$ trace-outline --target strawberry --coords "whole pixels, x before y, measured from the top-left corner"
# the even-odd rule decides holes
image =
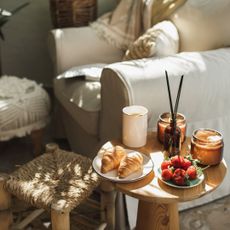
[[[171,162],[175,169],[176,168],[182,168],[184,163],[184,158],[185,157],[181,156],[176,155],[176,156],[171,157]]]
[[[172,179],[173,174],[171,170],[169,169],[163,169],[161,175],[162,179],[166,181],[168,181]]]
[[[185,171],[186,170],[192,165],[192,162],[189,160],[185,158],[184,159],[184,163],[183,161],[182,167]]]
[[[161,170],[168,169],[171,165],[171,161],[170,160],[166,160],[162,162],[161,166]]]
[[[186,169],[186,174],[187,174],[189,179],[192,180],[196,179],[197,177],[197,172],[196,167],[192,165],[193,166],[188,167],[187,171]]]
[[[172,178],[173,182],[178,185],[185,185],[186,183],[186,171],[184,169],[178,168],[174,171]]]

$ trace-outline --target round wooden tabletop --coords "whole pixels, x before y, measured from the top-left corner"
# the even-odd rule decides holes
[[[157,176],[157,170],[163,160],[163,147],[157,139],[155,132],[149,132],[148,137],[147,144],[143,147],[134,149],[149,156],[150,156],[154,164],[154,170],[144,178],[138,181],[130,183],[115,183],[116,189],[124,193],[140,200],[159,203],[165,203],[182,202],[192,200],[200,197],[216,189],[220,185],[224,178],[227,170],[226,164],[224,160],[218,165],[210,167],[204,170],[204,179],[202,183],[194,187],[190,188],[175,188],[165,184]],[[185,154],[188,149],[190,145],[190,140],[188,137],[183,145],[181,153]],[[116,140],[110,142],[110,144],[115,145],[120,145],[126,148],[126,146],[122,145],[120,141]]]

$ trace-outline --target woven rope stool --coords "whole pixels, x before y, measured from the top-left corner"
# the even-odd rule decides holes
[[[17,137],[22,137],[28,134],[30,135],[34,146],[34,151],[35,155],[41,153],[42,137],[43,133],[42,131],[49,121],[50,105],[50,100],[48,95],[46,91],[38,84],[34,81],[25,78],[21,79],[17,77],[13,76],[2,76],[0,79],[0,141],[6,141],[12,138]]]
[[[10,206],[9,198],[9,194],[13,194],[18,198],[40,209],[44,209],[51,212],[51,217],[52,229],[57,230],[70,230],[69,212],[87,198],[95,188],[99,185],[100,181],[99,177],[93,170],[91,160],[81,155],[59,149],[56,144],[48,144],[46,147],[46,153],[27,163],[7,177],[0,177],[0,210],[8,210]],[[23,229],[29,222],[24,220],[24,226],[17,227],[13,227],[17,229]],[[1,230],[5,230],[9,229],[9,225],[3,229],[0,222]],[[41,214],[38,210],[34,216]],[[8,212],[8,218],[10,221],[10,215]]]

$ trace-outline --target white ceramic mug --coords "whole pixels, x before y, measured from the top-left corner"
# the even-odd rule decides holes
[[[143,106],[135,105],[131,105],[133,106],[128,106],[123,108],[122,113],[123,111],[122,122],[122,138],[123,144],[124,144],[129,147],[135,147],[133,148],[141,147],[145,145],[147,140],[147,123],[148,109]]]

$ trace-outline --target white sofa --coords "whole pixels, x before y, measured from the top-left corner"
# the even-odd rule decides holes
[[[225,145],[224,150],[224,157],[227,163],[230,164],[230,143],[227,139],[230,139],[230,94],[229,90],[230,84],[230,48],[220,48],[218,47],[229,45],[226,38],[230,33],[229,29],[218,26],[215,22],[211,21],[210,27],[216,27],[206,33],[214,33],[218,29],[219,36],[206,36],[204,29],[208,22],[207,15],[200,13],[195,5],[196,0],[190,0],[178,10],[177,14],[172,15],[171,19],[178,28],[181,40],[181,52],[167,57],[154,57],[124,62],[120,62],[123,54],[121,50],[110,46],[104,41],[100,39],[90,27],[62,29],[52,31],[50,35],[50,47],[57,75],[65,71],[71,67],[85,64],[102,62],[107,63],[113,63],[106,66],[103,71],[99,83],[75,78],[71,79],[55,78],[54,83],[55,94],[60,105],[61,120],[64,124],[64,131],[74,151],[93,157],[104,142],[114,138],[121,138],[121,121],[122,115],[121,111],[124,106],[134,104],[144,105],[149,111],[149,130],[155,130],[159,114],[169,110],[169,106],[165,76],[165,69],[169,73],[172,91],[176,91],[179,81],[179,77],[184,73],[184,80],[179,108],[179,112],[185,114],[187,121],[187,133],[189,137],[195,129],[202,127],[209,127],[220,131],[224,136]],[[230,194],[230,174],[227,173],[224,183],[213,193],[197,200],[182,204],[179,208],[184,209],[205,203]],[[204,23],[203,27],[192,27],[190,32],[188,28],[194,15],[197,23],[197,17],[201,17],[200,24]],[[223,13],[229,5],[226,0],[222,0],[224,7],[215,7],[219,10],[218,14],[223,15],[223,23],[227,16]],[[135,222],[134,208],[129,214],[132,227]],[[132,206],[135,202],[129,198],[128,207]],[[210,16],[213,20],[213,13],[210,9]],[[218,2],[214,0],[205,2]]]

